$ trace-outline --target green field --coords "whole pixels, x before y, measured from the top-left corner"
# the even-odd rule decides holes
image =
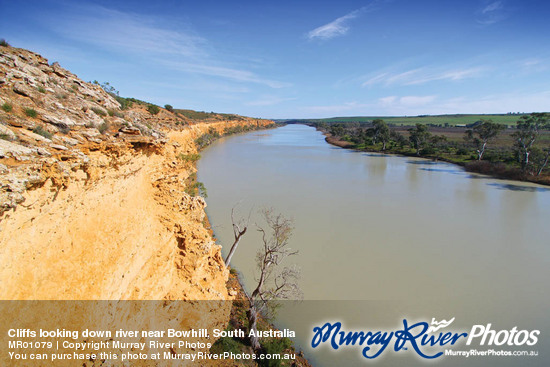
[[[357,122],[361,123],[370,122],[375,119],[380,118],[392,125],[405,126],[412,126],[418,123],[439,126],[451,126],[472,124],[483,119],[488,120],[490,119],[494,122],[514,126],[523,114],[486,114],[478,115],[456,114],[454,115],[437,115],[415,116],[367,116],[345,117],[339,117],[320,119],[304,119],[290,120],[286,122],[303,122],[301,123],[314,122],[318,123],[321,122]]]

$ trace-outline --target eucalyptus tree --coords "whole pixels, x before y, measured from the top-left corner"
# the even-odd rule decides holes
[[[476,148],[476,151],[478,155],[478,160],[481,160],[489,142],[496,137],[499,133],[505,129],[505,126],[501,124],[495,123],[491,120],[481,120],[481,122],[473,127],[474,128],[466,131],[467,139],[473,142]]]
[[[518,156],[522,169],[525,170],[528,168],[530,161],[530,156],[532,148],[540,133],[541,129],[547,126],[548,114],[544,113],[533,113],[527,116],[522,116],[520,120],[517,123],[517,130],[513,135],[516,140],[516,145]]]
[[[543,149],[538,147],[534,147],[531,152],[531,160],[533,167],[533,173],[538,177],[544,170],[547,167],[550,160],[550,146],[547,146]]]
[[[416,155],[420,155],[420,151],[426,144],[429,140],[432,134],[428,130],[428,126],[418,123],[417,123],[415,127],[408,129],[409,133],[409,140],[411,144],[416,150]]]
[[[384,120],[380,119],[374,119],[373,122],[373,127],[369,129],[370,136],[371,134],[373,144],[375,144],[379,141],[383,144],[382,150],[386,150],[386,145],[390,140],[391,135],[390,134],[390,130],[388,126]]]

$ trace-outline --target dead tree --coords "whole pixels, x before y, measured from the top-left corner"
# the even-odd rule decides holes
[[[235,207],[233,207],[231,213],[232,224],[234,236],[234,242],[225,260],[226,267],[229,267],[231,259],[238,246],[239,243],[242,237],[247,231],[250,219],[251,211],[247,220],[245,221],[241,219],[237,220],[235,218]]]
[[[276,309],[277,300],[301,298],[301,292],[296,283],[300,273],[295,266],[283,267],[282,263],[287,257],[296,255],[299,251],[292,251],[288,245],[293,229],[293,222],[280,214],[274,214],[270,208],[262,212],[266,224],[265,228],[258,225],[258,230],[262,236],[262,246],[256,256],[259,273],[258,282],[255,288],[250,295],[245,292],[250,304],[248,315],[251,345],[255,352],[259,352],[261,348],[257,334],[257,323],[259,314],[268,314]]]

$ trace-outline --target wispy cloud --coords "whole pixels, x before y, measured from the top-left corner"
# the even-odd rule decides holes
[[[225,78],[240,82],[247,82],[267,85],[272,88],[280,88],[289,87],[293,84],[263,78],[249,71],[217,66],[208,65],[178,61],[173,61],[158,59],[157,62],[174,70],[205,75]]]
[[[77,4],[73,3],[66,8],[66,13],[63,17],[48,18],[50,27],[67,38],[110,49],[129,52],[148,53],[158,53],[180,55],[191,57],[203,57],[207,55],[206,49],[207,41],[189,30],[183,31],[170,29],[157,19],[139,14],[123,12],[102,6],[83,3]]]
[[[326,117],[328,113],[333,115],[337,114],[344,114],[347,112],[352,111],[356,114],[361,114],[363,109],[365,111],[364,114],[367,114],[367,109],[372,108],[372,103],[361,103],[354,101],[350,102],[346,102],[341,104],[331,105],[307,106],[303,108],[306,113],[313,114],[317,116],[322,116]]]
[[[484,5],[477,10],[476,14],[477,18],[476,20],[479,24],[486,25],[490,25],[505,20],[508,16],[508,10],[505,6],[503,1],[484,1]]]
[[[517,64],[522,71],[526,73],[533,73],[540,72],[548,70],[550,63],[548,59],[532,58],[523,60],[517,62]]]
[[[446,100],[438,101],[437,105],[429,109],[436,112],[428,113],[454,113],[458,112],[471,113],[496,113],[519,112],[547,111],[550,98],[550,91],[541,91],[529,93],[512,93],[489,95],[476,98],[466,97],[461,97],[451,98]]]
[[[496,1],[491,3],[484,8],[482,9],[481,13],[483,14],[490,13],[495,11],[500,10],[503,8],[503,5],[501,1]]]
[[[372,74],[366,77],[367,78],[362,84],[362,86],[370,86],[378,84],[389,85],[418,85],[433,81],[441,81],[443,80],[454,81],[481,76],[480,75],[488,69],[484,67],[455,68],[453,69],[438,69],[424,67],[401,72],[393,72],[385,71]]]
[[[402,96],[404,97],[391,96],[380,98],[378,101],[379,105],[384,106],[382,107],[396,108],[400,109],[404,107],[409,108],[414,108],[427,105],[433,102],[438,96],[432,95],[427,96]]]
[[[307,36],[310,40],[317,39],[327,40],[339,36],[344,35],[348,32],[349,28],[347,24],[349,20],[353,19],[359,16],[362,10],[358,9],[338,18],[331,22],[319,27],[312,30],[308,32]]]
[[[399,96],[395,95],[379,98],[371,102],[345,102],[340,104],[330,105],[309,106],[303,108],[303,114],[309,117],[316,117],[360,115],[375,116],[412,116],[428,114],[434,115],[439,114],[470,113],[476,114],[487,113],[498,113],[543,111],[547,110],[550,99],[550,91],[542,91],[523,94],[519,92],[477,96],[478,97],[467,96],[445,97],[437,95],[417,95]]]
[[[145,81],[140,84],[148,87],[161,88],[164,90],[179,91],[187,91],[213,93],[222,93],[235,96],[239,94],[250,93],[251,91],[249,87],[237,84],[230,84],[222,82],[210,82],[202,80],[200,82],[188,83],[179,83],[161,82],[154,80],[156,81]]]
[[[350,20],[354,19],[360,16],[361,14],[375,10],[380,3],[384,1],[381,0],[374,0],[368,5],[355,10],[328,23],[312,30],[307,33],[307,38],[310,40],[318,39],[322,40],[326,40],[331,39],[335,37],[344,35],[348,32],[350,28],[348,24]]]
[[[270,106],[279,104],[285,102],[295,100],[298,98],[284,98],[273,96],[265,96],[261,98],[253,101],[246,102],[245,105],[250,106]]]
[[[546,110],[550,99],[550,91],[540,91],[526,94],[520,93],[508,93],[488,95],[484,95],[475,97],[469,96],[460,96],[445,98],[433,95],[427,96],[391,96],[380,98],[375,105],[371,107],[372,114],[379,115],[404,115],[439,114],[468,113],[497,113],[542,111]]]
[[[153,62],[177,71],[227,79],[235,81],[261,84],[274,88],[288,87],[292,84],[268,79],[244,69],[225,66],[225,62],[216,57],[207,40],[194,32],[186,25],[170,26],[163,20],[141,14],[122,12],[102,6],[90,4],[71,4],[67,10],[67,16],[57,18],[49,23],[50,27],[67,38],[113,52],[136,55],[142,63],[144,61]]]

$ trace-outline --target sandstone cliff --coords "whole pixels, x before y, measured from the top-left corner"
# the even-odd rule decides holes
[[[228,273],[224,266],[220,251],[205,226],[204,199],[189,194],[195,171],[193,161],[187,158],[198,151],[194,140],[213,128],[219,132],[239,126],[244,128],[266,126],[270,121],[238,117],[233,120],[194,123],[184,116],[134,100],[130,107],[115,95],[107,93],[98,85],[82,81],[70,72],[32,52],[11,47],[0,47],[0,211],[0,300],[230,300],[226,287]],[[217,326],[223,329],[231,307],[210,307],[208,312],[186,310],[188,317],[181,317],[182,308],[171,310],[157,302],[147,313],[161,319],[170,319],[182,328]],[[136,329],[152,322],[151,317],[136,317],[126,314],[106,326],[127,323],[131,318]],[[49,316],[79,327],[80,317],[91,312],[84,309],[74,313],[72,321],[64,320],[64,314],[54,312]],[[27,315],[27,324],[36,325],[37,319]]]

